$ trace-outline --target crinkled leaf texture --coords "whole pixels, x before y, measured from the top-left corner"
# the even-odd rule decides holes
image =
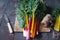
[[[17,2],[18,7],[16,9],[16,14],[19,26],[23,28],[24,28],[26,24],[25,21],[25,14],[27,13],[29,16],[29,18],[32,14],[33,11],[35,13],[36,10],[38,5],[39,0],[18,0],[18,4]],[[20,2],[19,3],[19,1],[20,1]]]
[[[22,28],[26,27],[25,26],[25,17],[23,13],[17,8],[16,9],[16,14],[18,22],[18,25]]]

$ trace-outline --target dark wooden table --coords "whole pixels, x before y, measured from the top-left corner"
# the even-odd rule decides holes
[[[25,40],[25,39],[22,34],[23,33],[18,33],[10,34],[7,27],[6,20],[5,21],[4,17],[2,17],[4,13],[6,13],[9,19],[13,29],[15,27],[13,27],[15,20],[15,8],[16,4],[15,6],[16,0],[0,0],[0,40]],[[57,8],[59,6],[60,8],[60,1],[58,0],[53,1],[55,0],[47,0],[47,6],[54,8]],[[50,33],[45,33],[41,34],[45,36],[42,37],[46,38],[43,40],[54,40],[56,39],[52,39],[52,34]],[[38,38],[32,39],[35,40],[40,40],[40,36],[36,37]],[[59,38],[59,40],[60,40],[60,39]]]

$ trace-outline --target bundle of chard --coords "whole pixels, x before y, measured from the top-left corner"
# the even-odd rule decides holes
[[[20,27],[22,27],[22,28],[28,28],[29,31],[30,31],[30,33],[28,33],[27,39],[29,39],[29,34],[32,38],[34,38],[36,34],[37,31],[35,31],[37,26],[34,25],[38,25],[36,23],[37,22],[37,19],[35,20],[35,15],[36,15],[35,12],[37,8],[40,1],[39,0],[21,0],[19,4],[20,4],[19,7],[16,8],[16,15],[17,15],[17,18],[19,22]],[[35,21],[36,21],[36,22]]]
[[[56,20],[54,27],[54,30],[59,31],[60,31],[60,8],[58,8],[54,10],[52,14],[53,18],[54,16]]]

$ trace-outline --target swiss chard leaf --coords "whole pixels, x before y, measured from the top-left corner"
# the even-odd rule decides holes
[[[24,28],[25,26],[25,14],[27,13],[29,16],[29,18],[32,14],[33,12],[34,14],[38,6],[39,2],[39,0],[18,0],[18,7],[16,9],[16,14],[19,24],[20,27]],[[20,1],[20,2],[19,3],[19,1]]]
[[[52,17],[53,16],[56,18],[59,14],[60,16],[60,8],[55,9],[52,13]]]

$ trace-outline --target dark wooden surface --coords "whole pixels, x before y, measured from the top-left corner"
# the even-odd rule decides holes
[[[25,40],[25,39],[22,34],[23,33],[18,33],[10,34],[7,27],[6,21],[3,16],[4,13],[6,13],[9,19],[11,24],[12,24],[12,28],[15,28],[13,27],[15,20],[15,8],[16,4],[15,6],[16,0],[0,0],[0,40]],[[47,0],[47,6],[54,8],[60,7],[60,0]],[[52,34],[50,33],[42,33],[42,34],[44,38],[43,40],[54,40],[56,39],[52,39]],[[38,36],[36,36],[38,37],[32,40],[41,40],[40,37],[42,35]],[[60,40],[60,39],[59,38],[59,40]]]
[[[16,4],[15,0],[0,0],[0,40],[14,40],[14,39],[13,35],[15,34],[10,34],[8,30],[7,23],[3,15],[3,14],[7,14],[8,17],[12,25],[12,29],[13,27],[13,26],[15,18],[14,10],[15,8],[15,2]]]

